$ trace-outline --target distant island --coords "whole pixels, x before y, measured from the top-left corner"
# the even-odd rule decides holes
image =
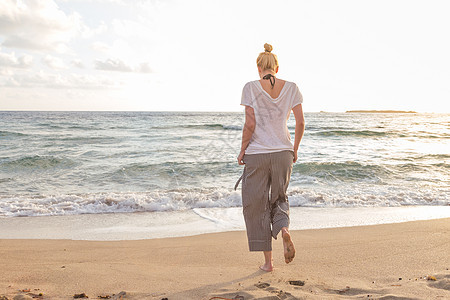
[[[409,111],[393,110],[349,110],[351,111],[346,111],[346,113],[418,113],[414,111]]]

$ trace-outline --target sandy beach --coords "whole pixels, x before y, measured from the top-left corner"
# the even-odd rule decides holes
[[[205,234],[197,236],[131,241],[20,240],[10,239],[0,240],[0,295],[11,299],[20,294],[46,299],[73,299],[73,295],[84,293],[91,299],[103,297],[130,299],[210,299],[214,297],[245,299],[343,299],[354,298],[377,299],[446,299],[450,298],[450,218],[433,220],[366,226],[294,231],[292,235],[298,252],[293,263],[286,265],[283,261],[281,239],[274,243],[274,258],[275,270],[269,274],[257,269],[263,255],[248,252],[245,231]]]

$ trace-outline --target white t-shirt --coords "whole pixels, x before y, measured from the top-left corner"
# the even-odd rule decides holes
[[[303,99],[298,87],[295,83],[286,81],[278,97],[274,99],[263,89],[258,79],[247,83],[244,87],[242,94],[241,105],[252,107],[254,109],[256,125],[249,144],[244,154],[255,154],[277,152],[285,150],[289,150],[293,151],[293,147],[287,125],[287,120],[293,107],[302,103]]]

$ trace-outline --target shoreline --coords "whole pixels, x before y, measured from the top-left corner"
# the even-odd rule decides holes
[[[394,110],[348,110],[344,112],[347,113],[381,113],[400,114],[417,114],[417,112],[415,111]]]
[[[343,299],[354,298],[379,299],[383,297],[399,297],[425,299],[450,297],[450,261],[448,251],[450,243],[450,218],[377,225],[290,231],[297,248],[296,258],[289,266],[283,263],[281,240],[273,241],[275,271],[268,273],[258,270],[258,266],[262,261],[262,254],[248,251],[245,231],[212,233],[186,237],[120,241],[89,241],[26,239],[0,239],[0,266],[2,270],[0,281],[0,296],[6,295],[10,300],[22,290],[30,289],[31,293],[43,293],[43,299],[72,299],[74,294],[86,293],[91,300],[100,295],[113,295],[125,291],[125,299],[209,299],[214,296],[229,297],[240,295],[247,299],[279,296],[283,299]],[[288,281],[304,281],[304,286],[291,285]],[[434,280],[427,280],[427,276],[434,276]]]
[[[0,218],[0,239],[60,239],[103,241],[122,240],[138,240],[160,238],[190,236],[201,234],[245,230],[245,226],[242,213],[242,207],[234,207],[232,208],[199,208],[188,210],[168,212],[146,212],[49,216],[21,217],[6,217]],[[349,227],[356,226],[397,223],[420,220],[450,218],[450,206],[403,206],[399,207],[296,207],[290,207],[290,230],[296,230]]]

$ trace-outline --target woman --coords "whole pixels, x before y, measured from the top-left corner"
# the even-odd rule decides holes
[[[260,80],[248,82],[243,89],[241,104],[245,106],[245,125],[243,130],[241,151],[237,159],[240,165],[245,165],[242,181],[242,194],[243,212],[246,225],[249,247],[249,251],[263,251],[265,262],[259,269],[269,272],[273,270],[272,251],[272,236],[275,240],[279,232],[281,231],[283,241],[285,262],[288,263],[292,261],[295,255],[295,249],[288,230],[289,224],[289,205],[286,193],[289,182],[293,163],[297,162],[297,151],[304,132],[305,125],[302,108],[302,96],[295,83],[279,79],[275,77],[279,67],[276,55],[272,53],[272,45],[264,44],[265,51],[258,55],[257,64]],[[286,125],[292,109],[296,121],[294,146],[290,140],[290,134]]]

